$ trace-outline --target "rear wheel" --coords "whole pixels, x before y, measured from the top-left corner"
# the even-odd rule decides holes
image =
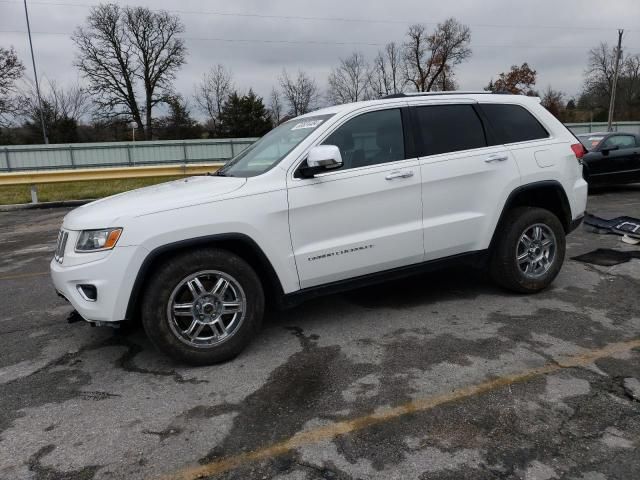
[[[146,333],[157,348],[178,360],[199,365],[221,362],[233,358],[245,348],[259,328],[264,310],[264,296],[261,283],[254,271],[243,259],[230,252],[217,249],[204,249],[178,255],[170,259],[156,271],[144,295],[142,307],[142,320]]]
[[[492,251],[490,269],[493,280],[505,288],[522,293],[532,293],[540,291],[550,285],[560,271],[564,260],[566,245],[564,228],[556,216],[551,212],[542,208],[528,207],[517,207],[508,212],[502,222],[497,233],[497,238]]]

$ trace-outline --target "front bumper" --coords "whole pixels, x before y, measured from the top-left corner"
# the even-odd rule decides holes
[[[117,322],[125,319],[128,302],[137,273],[147,252],[141,247],[116,247],[106,256],[101,259],[82,264],[68,265],[52,260],[50,266],[51,277],[56,290],[67,299],[84,319],[91,322]],[[78,285],[94,285],[97,290],[97,298],[94,302],[87,300],[78,289]]]

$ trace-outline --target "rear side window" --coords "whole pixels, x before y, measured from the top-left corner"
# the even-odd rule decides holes
[[[487,117],[491,125],[495,138],[495,144],[506,144],[548,138],[549,134],[536,118],[523,107],[518,105],[500,104],[481,104],[481,108]]]
[[[471,105],[440,105],[432,106],[416,107],[418,126],[421,140],[418,155],[423,156],[480,148],[487,146],[484,129],[480,119]]]
[[[623,148],[632,148],[636,146],[636,138],[631,135],[615,135],[607,138],[604,142],[602,146],[604,148],[616,147]]]

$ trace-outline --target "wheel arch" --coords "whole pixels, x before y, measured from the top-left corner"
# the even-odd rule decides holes
[[[156,248],[147,255],[137,273],[128,301],[125,318],[130,321],[138,316],[144,290],[145,280],[150,277],[157,268],[162,265],[163,260],[190,249],[205,247],[214,247],[230,251],[247,261],[255,270],[261,282],[268,298],[274,300],[279,307],[284,296],[284,290],[275,270],[263,251],[255,241],[247,235],[239,233],[227,233],[200,237],[173,242]]]
[[[496,225],[490,245],[493,246],[495,242],[496,236],[506,214],[510,209],[521,206],[527,206],[543,208],[552,212],[560,221],[564,229],[567,234],[571,231],[573,222],[570,204],[564,188],[560,182],[553,180],[546,180],[523,185],[518,187],[511,192],[504,205],[498,221]]]

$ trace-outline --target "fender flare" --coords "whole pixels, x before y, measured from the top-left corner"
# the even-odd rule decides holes
[[[507,198],[504,204],[493,234],[490,245],[490,249],[494,244],[497,233],[507,211],[511,208],[518,205],[518,197],[524,194],[531,193],[542,190],[552,190],[558,196],[556,200],[559,200],[559,211],[553,213],[561,213],[558,216],[567,234],[572,231],[573,225],[571,207],[565,189],[559,181],[555,180],[546,180],[529,183],[519,186],[512,191]]]
[[[284,291],[281,283],[273,266],[264,252],[252,238],[242,233],[227,233],[223,234],[216,234],[181,240],[160,246],[149,252],[138,271],[128,301],[125,319],[130,320],[134,318],[141,300],[145,280],[156,266],[156,262],[164,255],[175,253],[194,247],[205,246],[221,246],[221,248],[229,250],[243,257],[251,264],[251,260],[258,263],[250,265],[255,269],[265,288],[265,293],[274,295],[277,302],[284,297]],[[250,251],[250,255],[243,255],[239,252],[246,253]],[[234,247],[229,248],[230,244]]]

